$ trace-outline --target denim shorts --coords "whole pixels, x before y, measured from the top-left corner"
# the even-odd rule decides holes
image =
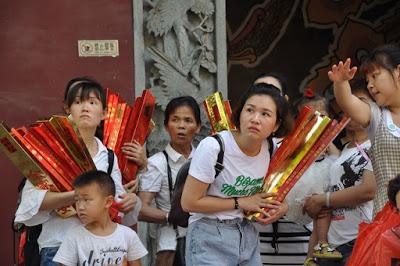
[[[58,251],[59,247],[50,247],[46,248],[42,248],[40,252],[41,259],[40,266],[59,266],[59,263],[53,262],[53,259],[57,252]]]
[[[259,239],[258,232],[250,221],[243,219],[222,220],[203,218],[189,224],[186,240],[186,262],[187,266],[208,265],[229,266],[244,265],[257,266],[262,265],[259,249]]]

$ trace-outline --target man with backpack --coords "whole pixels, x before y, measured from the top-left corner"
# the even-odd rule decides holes
[[[186,233],[186,229],[178,226],[170,225],[168,221],[171,209],[172,197],[177,174],[181,167],[190,159],[193,154],[195,149],[192,143],[195,135],[199,132],[201,124],[199,107],[195,99],[190,96],[183,96],[171,100],[168,104],[165,111],[164,125],[170,137],[170,142],[163,152],[156,153],[148,159],[147,172],[140,174],[139,191],[138,195],[142,201],[143,205],[139,217],[140,220],[157,224],[156,236],[157,246],[156,265],[185,265],[177,259],[175,261],[175,251],[178,251],[177,257],[181,257],[179,251],[184,251],[181,249],[177,250],[177,242],[183,243],[182,240]],[[155,200],[155,206],[151,204]]]

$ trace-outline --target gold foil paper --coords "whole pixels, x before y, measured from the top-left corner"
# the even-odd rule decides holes
[[[212,127],[213,134],[220,131],[227,130],[231,129],[230,115],[227,113],[231,110],[226,111],[225,104],[223,100],[221,92],[216,92],[209,96],[204,100],[203,104],[206,110],[210,123]]]
[[[96,168],[88,150],[75,125],[64,116],[52,116],[49,121],[49,124],[56,133],[57,133],[55,137],[61,142],[68,152],[71,158],[80,166],[81,172],[84,172],[92,170]]]
[[[316,111],[314,118],[308,122],[309,127],[305,127],[307,133],[304,138],[300,140],[298,139],[295,141],[301,141],[301,145],[298,149],[294,151],[293,155],[286,160],[282,162],[282,166],[275,171],[271,172],[265,180],[263,190],[265,192],[272,192],[276,193],[287,181],[290,182],[289,178],[292,173],[309,151],[321,135],[326,127],[330,121],[330,117],[322,116]],[[254,220],[262,214],[258,213],[254,213],[247,216],[247,219]]]
[[[55,192],[60,192],[60,190],[53,181],[50,177],[37,162],[30,155],[26,149],[28,149],[20,145],[11,134],[7,126],[3,122],[0,125],[0,145],[1,149],[11,161],[17,168],[32,184],[40,189],[44,189]],[[75,210],[71,207],[66,207],[56,211],[60,216],[66,218],[76,214]]]

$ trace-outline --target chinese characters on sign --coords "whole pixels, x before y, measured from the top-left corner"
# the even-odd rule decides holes
[[[119,47],[118,40],[78,40],[78,49],[79,57],[99,57],[108,56],[115,57],[119,56]]]

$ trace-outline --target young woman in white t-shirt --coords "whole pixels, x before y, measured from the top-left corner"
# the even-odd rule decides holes
[[[186,265],[261,265],[261,259],[259,249],[258,233],[252,222],[245,218],[244,211],[256,211],[264,213],[257,221],[264,223],[271,223],[284,215],[288,208],[287,204],[279,202],[269,198],[276,195],[269,193],[261,193],[264,177],[267,171],[270,159],[268,138],[285,136],[289,127],[289,119],[288,104],[277,87],[262,83],[251,86],[243,96],[233,116],[233,121],[237,129],[233,131],[224,131],[219,133],[223,140],[225,149],[223,160],[224,168],[216,178],[214,167],[220,147],[217,141],[211,137],[205,138],[198,146],[192,160],[182,196],[182,207],[191,213],[187,235],[186,246]],[[262,212],[263,206],[272,210],[268,213]]]
[[[41,261],[41,265],[59,265],[52,260],[65,236],[65,232],[74,226],[80,224],[78,217],[74,216],[65,219],[56,214],[55,210],[62,207],[70,205],[74,203],[74,191],[64,192],[53,192],[36,188],[27,180],[22,192],[21,202],[16,213],[15,222],[19,222],[29,226],[42,224],[42,230],[38,240],[40,251]],[[83,140],[87,147],[97,169],[107,172],[108,166],[108,151],[101,141],[95,135],[101,122],[105,118],[106,106],[106,96],[103,87],[97,82],[88,78],[75,78],[68,82],[65,92],[64,101],[65,112],[70,115],[76,125]],[[126,214],[123,219],[123,223],[127,225],[133,225],[137,220],[137,216],[141,206],[140,201],[137,200],[136,195],[130,192],[126,192],[122,185],[121,176],[116,155],[111,174],[116,186],[116,193],[120,208],[120,211]],[[136,161],[139,165],[144,163],[147,160],[143,151]],[[132,156],[132,147],[127,153]],[[130,187],[135,184],[129,184]]]

